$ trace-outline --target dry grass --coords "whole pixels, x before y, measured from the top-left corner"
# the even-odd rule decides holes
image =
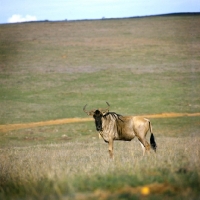
[[[198,183],[200,174],[199,167],[200,163],[199,158],[200,154],[199,137],[182,137],[172,138],[166,137],[162,138],[158,137],[157,142],[159,146],[156,154],[153,152],[148,156],[143,157],[141,148],[137,140],[130,142],[115,142],[114,147],[115,159],[110,161],[107,150],[107,145],[103,141],[93,138],[83,141],[68,142],[63,144],[40,145],[29,147],[22,147],[7,149],[1,149],[0,157],[1,191],[3,188],[2,198],[8,197],[14,199],[15,195],[32,199],[44,199],[47,194],[49,197],[56,196],[62,199],[70,198],[80,199],[80,194],[84,199],[91,198],[96,198],[103,195],[102,199],[119,198],[120,195],[127,194],[131,197],[135,195],[140,197],[142,187],[148,187],[150,191],[149,195],[160,195],[160,198],[169,193],[174,197],[178,196],[187,199],[191,194],[193,198],[198,196],[197,190],[199,189],[199,185],[194,185]],[[158,190],[154,187],[163,188]],[[153,183],[155,187],[151,186]]]

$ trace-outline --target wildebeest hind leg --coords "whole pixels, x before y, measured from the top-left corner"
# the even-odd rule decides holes
[[[139,141],[141,145],[143,151],[143,155],[144,157],[146,150],[149,154],[150,148],[150,146],[148,142],[144,139],[138,138]]]
[[[143,144],[142,145],[142,141],[141,143],[139,139],[139,141],[143,151],[143,157],[145,154],[145,148]]]

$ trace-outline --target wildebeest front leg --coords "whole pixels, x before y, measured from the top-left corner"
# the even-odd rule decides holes
[[[109,152],[110,158],[113,158],[113,140],[109,140],[108,144],[109,146]]]

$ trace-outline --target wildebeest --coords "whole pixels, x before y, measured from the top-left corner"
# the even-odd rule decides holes
[[[150,145],[152,149],[156,152],[157,145],[156,144],[154,136],[152,132],[152,128],[150,120],[143,117],[135,116],[123,116],[114,112],[109,112],[109,108],[110,106],[108,102],[106,102],[108,106],[107,108],[103,108],[95,109],[88,111],[86,111],[86,108],[87,104],[83,107],[83,111],[94,118],[96,127],[96,129],[104,140],[106,142],[109,144],[109,154],[112,159],[113,157],[113,141],[115,140],[119,140],[130,141],[136,136],[138,139],[142,147],[143,152],[143,156],[147,150],[148,153],[150,149]],[[147,132],[150,130],[151,135],[150,136],[150,144],[149,144],[146,139]]]

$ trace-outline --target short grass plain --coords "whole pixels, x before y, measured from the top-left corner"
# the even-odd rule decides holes
[[[106,106],[105,101],[111,103],[111,110],[124,115],[139,115],[168,112],[189,113],[200,112],[200,55],[200,15],[180,15],[125,19],[90,21],[44,22],[36,23],[8,24],[0,25],[0,124],[25,123],[77,117],[86,117],[82,111],[83,105],[88,104],[88,109]],[[115,161],[111,161],[108,156],[107,146],[103,141],[98,139],[93,122],[78,123],[31,128],[0,133],[0,199],[147,199],[200,199],[200,146],[200,117],[180,117],[174,118],[151,119],[158,146],[157,154],[151,152],[150,156],[142,157],[142,150],[136,139],[130,142],[114,142]],[[148,189],[148,195],[143,191],[144,187]]]

